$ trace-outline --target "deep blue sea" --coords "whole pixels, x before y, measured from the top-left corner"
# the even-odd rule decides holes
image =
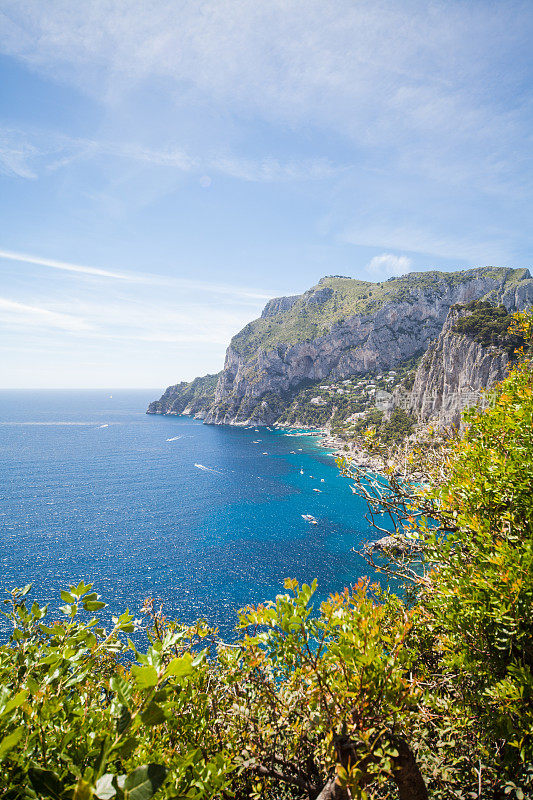
[[[200,616],[219,626],[223,635],[230,635],[236,621],[235,608],[274,598],[288,576],[305,583],[318,578],[318,599],[353,583],[370,569],[352,549],[372,535],[364,516],[365,504],[351,492],[348,479],[341,477],[334,460],[308,436],[289,437],[279,432],[210,426],[185,417],[147,416],[144,409],[159,391],[6,391],[0,393],[0,505],[2,590],[34,581],[36,598],[54,601],[59,589],[82,579],[92,583],[114,612],[127,608],[137,615],[146,596],[161,599],[168,614],[189,622]],[[320,524],[310,526],[300,515],[313,514]]]

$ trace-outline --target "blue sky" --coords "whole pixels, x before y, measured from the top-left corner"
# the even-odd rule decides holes
[[[460,269],[488,264],[531,267],[532,6],[530,2],[371,0],[169,0],[0,0],[0,385],[6,387],[158,387],[221,368],[229,337],[258,314],[268,297],[304,291],[325,274],[342,274],[372,280],[427,268]]]

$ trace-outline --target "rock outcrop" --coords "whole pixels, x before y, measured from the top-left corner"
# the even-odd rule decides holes
[[[182,382],[168,387],[160,399],[149,404],[147,413],[152,414],[189,415],[203,418],[213,405],[217,383],[221,373],[196,378],[190,382]]]
[[[290,310],[294,304],[299,299],[299,295],[295,295],[293,296],[287,296],[271,299],[273,300],[268,301],[261,315],[262,318],[272,317],[279,313]]]
[[[461,414],[467,407],[482,406],[486,403],[485,391],[490,389],[505,377],[509,363],[509,354],[503,349],[496,346],[485,346],[470,336],[457,333],[453,329],[459,318],[469,312],[458,309],[451,309],[441,333],[434,343],[430,345],[416,371],[413,386],[409,394],[399,389],[393,399],[393,405],[400,405],[421,423],[430,422],[436,428],[459,428],[461,424]]]
[[[279,418],[297,391],[307,385],[326,379],[342,379],[372,371],[391,369],[407,359],[425,352],[432,341],[439,337],[451,306],[483,298],[505,305],[510,311],[533,304],[533,281],[528,271],[488,267],[453,273],[432,272],[414,273],[380,283],[373,283],[337,276],[324,278],[314,287],[300,296],[279,298],[269,301],[261,317],[250,323],[232,339],[214,393],[210,382],[208,395],[201,399],[196,392],[193,404],[182,401],[189,390],[182,384],[169,388],[160,400],[150,405],[149,413],[194,413],[205,417],[206,422],[218,424],[272,424]],[[473,348],[469,357],[476,358]]]

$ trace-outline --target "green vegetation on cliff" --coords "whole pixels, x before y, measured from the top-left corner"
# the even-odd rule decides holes
[[[521,334],[509,330],[513,317],[504,306],[495,306],[487,301],[475,301],[463,306],[456,307],[472,313],[458,319],[452,329],[455,332],[469,336],[485,346],[493,345],[505,350],[512,355],[517,348],[523,347],[525,343],[524,338]]]
[[[188,408],[192,414],[204,414],[212,405],[214,401],[216,388],[220,373],[195,378],[190,382],[183,382],[169,387],[158,401],[151,402],[146,413],[163,413],[182,414]]]

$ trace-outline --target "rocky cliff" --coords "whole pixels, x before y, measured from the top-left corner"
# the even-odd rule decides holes
[[[160,399],[149,404],[147,414],[166,414],[177,415],[184,414],[204,418],[214,403],[216,386],[221,373],[196,378],[190,382],[182,382],[168,387]]]
[[[268,303],[261,318],[250,323],[234,337],[227,351],[224,368],[218,380],[213,399],[202,401],[204,409],[193,412],[204,415],[206,422],[221,424],[271,424],[278,419],[295,393],[304,386],[327,379],[342,379],[372,371],[391,369],[401,362],[425,351],[440,333],[451,306],[483,298],[503,304],[509,309],[522,308],[533,302],[533,281],[527,270],[481,268],[455,273],[428,272],[411,274],[379,283],[373,283],[335,276],[323,278],[317,285],[300,296],[274,299]],[[150,406],[149,413],[189,413],[177,410],[183,401],[173,402],[176,394],[171,386],[160,400]]]
[[[510,359],[509,353],[503,348],[496,345],[484,345],[471,336],[454,331],[457,321],[468,313],[465,309],[455,309],[450,310],[441,334],[428,348],[416,371],[411,392],[399,389],[395,392],[392,402],[393,406],[401,406],[419,422],[424,423],[431,421],[431,426],[439,428],[460,428],[461,416],[466,407],[483,406],[486,401],[484,391],[488,390],[505,377]]]

